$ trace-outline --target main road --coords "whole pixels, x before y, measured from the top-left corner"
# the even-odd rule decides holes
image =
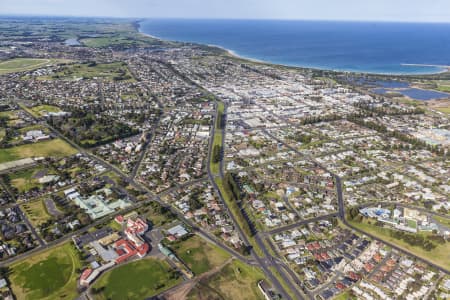
[[[295,299],[303,299],[305,298],[298,290],[285,273],[283,269],[277,263],[272,263],[275,259],[270,254],[261,238],[259,233],[254,234],[254,240],[256,243],[258,248],[262,251],[264,256],[263,258],[259,257],[253,248],[250,248],[250,252],[253,258],[262,269],[277,291],[286,299],[293,299],[270,269],[271,267],[275,268],[282,279],[288,286],[291,291],[295,294]],[[240,235],[243,241],[247,245],[251,245],[249,238],[243,231],[224,198],[216,182],[216,178],[217,174],[213,174],[208,163],[208,175],[213,186],[231,218],[236,229]],[[212,151],[216,129],[216,122],[218,115],[217,102],[215,105],[216,109],[216,113],[213,119],[210,137],[208,160],[212,161]],[[218,176],[222,179],[224,178],[223,168],[223,158],[220,163]],[[224,150],[225,132],[225,128],[220,128],[222,135],[221,145]],[[223,117],[226,117],[227,106],[224,102],[224,112]]]
[[[208,165],[207,170],[210,181],[225,207],[241,237],[246,245],[251,245],[248,238],[244,233],[242,229],[237,222],[236,218],[231,211],[223,197],[219,188],[218,187],[215,179],[217,175],[212,173],[210,167],[210,162],[212,158],[212,149],[214,142],[214,138],[216,131],[216,122],[218,114],[218,105],[216,101],[215,106],[215,114],[211,125],[209,149],[208,154]],[[258,264],[263,270],[265,274],[285,300],[286,299],[293,299],[287,292],[269,268],[269,266],[266,261],[262,259],[255,253],[254,249],[251,249],[251,254]],[[161,61],[158,61],[163,64],[188,83],[193,85],[217,98],[206,89],[202,87],[199,83],[191,79],[184,74],[181,73],[169,63]],[[304,299],[305,297],[300,294],[296,288],[278,265],[274,265],[280,275],[293,292],[295,293],[296,299]],[[270,254],[257,234],[254,239],[266,257],[270,257]],[[221,159],[219,169],[219,177],[223,178],[224,174],[223,173],[224,165]],[[225,128],[221,128],[222,136],[221,145],[224,150],[225,132]],[[225,107],[223,116],[226,117],[226,110],[227,108],[224,102]]]
[[[68,143],[78,151],[83,154],[89,157],[104,167],[108,171],[115,173],[120,177],[124,179],[140,191],[144,192],[148,195],[146,199],[138,202],[134,202],[130,207],[95,221],[89,225],[51,242],[45,243],[36,232],[33,226],[24,218],[26,223],[39,242],[40,246],[26,252],[0,262],[0,266],[7,266],[13,263],[27,258],[36,253],[44,251],[52,247],[70,240],[73,236],[83,234],[87,232],[92,228],[105,223],[112,219],[117,215],[126,213],[147,205],[151,202],[157,202],[162,206],[168,209],[186,224],[205,239],[226,251],[231,255],[247,263],[254,263],[251,259],[246,258],[230,248],[226,246],[213,235],[199,227],[172,206],[162,201],[160,197],[166,195],[175,191],[209,179],[205,178],[200,178],[168,189],[158,194],[152,193],[148,188],[134,180],[130,175],[126,174],[118,168],[93,154],[89,151],[81,147],[63,135],[57,130],[32,114],[21,104],[22,110],[35,120],[48,128],[52,133]]]
[[[447,274],[450,274],[450,271],[436,264],[405,249],[400,247],[395,244],[380,238],[374,235],[364,231],[350,224],[347,220],[345,216],[345,206],[342,185],[342,181],[341,177],[328,170],[326,167],[319,163],[313,158],[304,154],[300,153],[297,149],[287,144],[283,141],[274,136],[268,132],[264,130],[265,133],[284,145],[285,146],[299,155],[305,156],[325,171],[329,173],[334,177],[335,181],[337,197],[338,207],[338,216],[342,223],[348,227],[375,240],[379,241],[385,244],[398,251],[406,254],[418,260],[422,261]]]

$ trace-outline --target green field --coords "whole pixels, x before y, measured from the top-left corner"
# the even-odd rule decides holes
[[[150,220],[150,221],[154,227],[158,227],[164,225],[173,221],[173,217],[169,218],[168,219],[167,215],[161,214],[154,210],[155,209],[150,208],[148,212],[146,214],[147,219]]]
[[[415,229],[417,229],[417,222],[413,220],[408,219],[407,222],[408,227]]]
[[[65,244],[51,249],[28,258],[24,261],[10,265],[11,272],[10,279],[12,289],[17,299],[31,300],[38,299],[66,299],[71,300],[77,298],[77,281],[79,274],[75,271],[81,267],[81,262],[75,249],[69,242]]]
[[[56,113],[62,111],[58,107],[50,105],[41,105],[30,108],[29,107],[29,111],[33,113],[33,115],[34,115],[38,117],[43,116],[45,113],[52,112]]]
[[[72,147],[61,139],[55,139],[36,143],[23,145],[15,147],[10,148],[0,149],[0,163],[8,162],[25,158],[40,157],[63,157],[72,155],[77,153],[77,150]]]
[[[0,112],[0,118],[7,120],[7,125],[9,126],[13,126],[17,123],[19,118],[18,115],[19,110],[14,110],[16,111],[4,111]]]
[[[190,269],[195,275],[199,275],[223,264],[230,256],[227,252],[209,243],[196,235],[186,240],[169,245],[175,251],[177,255]]]
[[[129,34],[113,35],[102,37],[86,38],[79,40],[82,44],[88,47],[98,48],[113,47],[121,46],[122,47],[132,47],[147,46],[151,44],[160,44],[161,42],[155,39],[143,34],[133,32]],[[165,43],[170,44],[169,41]]]
[[[25,213],[32,225],[36,227],[39,226],[52,218],[48,213],[46,209],[42,199],[39,199],[39,200],[31,202],[27,202],[27,203],[21,205],[21,210]]]
[[[123,45],[127,46],[131,46],[134,42],[132,40],[125,37],[117,36],[113,36],[109,37],[88,38],[80,40],[82,44],[83,44],[88,47],[98,48],[102,48],[112,46]]]
[[[437,90],[444,92],[450,92],[450,80],[440,80],[436,82],[437,86]]]
[[[383,240],[385,240],[394,244],[401,248],[406,250],[420,257],[444,268],[450,271],[450,242],[446,242],[445,244],[437,244],[436,248],[428,251],[420,247],[410,245],[404,241],[395,238],[390,235],[390,229],[384,228],[366,223],[362,223],[354,221],[348,221],[351,225],[365,232],[367,232]]]
[[[122,80],[133,81],[134,79],[131,74],[126,63],[122,62],[114,62],[110,63],[105,63],[101,64],[93,63],[88,63],[72,64],[63,66],[60,71],[52,75],[48,76],[42,76],[38,78],[47,80],[52,79],[68,80],[85,79],[101,78],[107,80]]]
[[[0,62],[0,75],[5,74],[18,72],[27,71],[39,68],[48,65],[55,64],[61,62],[65,62],[65,60],[53,59],[48,59],[26,58],[16,58]]]
[[[450,107],[436,107],[438,108],[434,108],[437,110],[444,113],[449,114],[450,114]]]
[[[170,223],[176,219],[175,215],[170,212],[170,210],[163,208],[159,203],[155,202],[152,202],[144,208],[142,209],[140,213],[145,216],[145,217],[152,225],[152,227],[160,227]]]
[[[123,230],[122,225],[121,225],[114,220],[114,219],[109,222],[108,226],[115,231],[121,231]]]
[[[264,299],[264,298],[257,285],[258,281],[265,278],[260,270],[256,268],[235,260],[224,267],[220,272],[205,280],[203,280],[189,293],[188,298],[190,300],[225,299],[230,300],[253,300]]]
[[[439,85],[437,89],[440,91],[445,92],[450,92],[450,86],[448,85]]]
[[[37,172],[41,170],[41,168],[31,168],[33,169],[28,169],[9,174],[9,177],[11,181],[11,185],[16,188],[19,192],[20,193],[26,192],[35,187],[37,187],[41,186],[38,181],[34,178],[33,177]]]
[[[15,110],[17,111],[4,111],[0,112],[0,118],[15,119],[17,118],[17,112],[19,111]]]
[[[25,134],[29,131],[36,130],[40,130],[44,133],[48,134],[49,132],[49,130],[44,126],[40,125],[36,124],[38,125],[34,125],[23,127],[19,129],[18,130],[19,133],[24,134]]]
[[[125,264],[103,274],[92,287],[102,291],[95,295],[95,299],[109,299],[113,300],[134,299],[138,300],[148,298],[168,289],[182,281],[181,277],[176,278],[169,264],[165,261],[159,260],[153,258],[149,258]]]

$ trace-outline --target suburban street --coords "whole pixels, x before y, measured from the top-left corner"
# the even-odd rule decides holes
[[[41,125],[47,127],[52,134],[68,143],[79,152],[87,156],[105,168],[107,172],[112,172],[146,195],[146,199],[138,201],[132,196],[133,205],[126,209],[95,221],[83,228],[75,231],[57,240],[47,243],[40,237],[25,215],[21,216],[25,223],[39,243],[39,247],[1,262],[0,266],[6,266],[69,240],[74,236],[88,232],[92,228],[103,224],[117,215],[132,211],[145,206],[154,201],[167,208],[194,231],[193,232],[227,252],[234,257],[248,264],[260,267],[269,280],[284,299],[308,299],[312,298],[312,293],[306,293],[304,286],[299,280],[297,276],[286,263],[277,257],[273,257],[267,248],[268,244],[273,252],[277,252],[268,238],[272,235],[284,232],[310,223],[337,217],[349,228],[385,243],[391,247],[423,261],[423,259],[393,244],[362,231],[348,223],[345,217],[345,206],[341,178],[326,168],[315,159],[301,153],[296,149],[272,134],[266,129],[261,130],[269,137],[331,174],[334,179],[336,191],[338,208],[337,212],[305,219],[264,232],[258,231],[249,219],[244,208],[240,207],[241,212],[254,232],[252,238],[246,235],[228,206],[216,182],[217,178],[224,179],[224,160],[220,159],[218,173],[212,173],[211,166],[214,138],[216,134],[221,134],[221,148],[225,149],[225,139],[227,131],[226,125],[220,129],[216,127],[218,115],[218,102],[215,102],[215,114],[212,120],[209,139],[208,153],[207,176],[173,186],[159,193],[155,193],[144,185],[135,179],[158,127],[161,117],[160,115],[153,129],[149,132],[145,132],[146,138],[143,148],[131,173],[127,174],[118,168],[67,138],[61,132],[33,114],[21,103],[23,111]],[[250,247],[250,257],[246,257],[225,245],[215,236],[199,227],[192,221],[186,218],[182,212],[161,200],[161,198],[178,190],[203,182],[207,181],[211,184],[225,207],[243,242]],[[187,83],[196,85],[200,90],[207,90],[182,74],[177,72]],[[447,274],[450,273],[446,270],[424,259],[425,262]],[[227,104],[224,103],[223,118],[227,117]],[[293,210],[288,200],[284,198],[285,204]],[[164,63],[169,68],[176,71],[170,64]],[[254,247],[258,248],[263,256],[258,255],[257,251]],[[425,209],[414,207],[414,208],[426,213]],[[376,204],[391,204],[387,202],[379,202]],[[370,204],[363,204],[358,207],[365,207]],[[127,193],[124,189],[120,189],[123,193]],[[403,204],[404,207],[413,207],[407,205]],[[438,212],[433,214],[439,216]],[[276,270],[276,275],[272,270]],[[286,291],[286,286],[290,291]]]

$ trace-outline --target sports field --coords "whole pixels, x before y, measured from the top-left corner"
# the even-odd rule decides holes
[[[100,64],[95,63],[91,63],[69,64],[61,68],[59,71],[52,75],[48,76],[42,76],[37,78],[44,80],[51,80],[55,79],[62,80],[77,80],[81,78],[86,79],[90,79],[99,78],[107,80],[113,80],[117,81],[121,80],[134,81],[134,79],[130,72],[126,63],[122,62],[113,62],[109,63],[104,63]]]
[[[56,113],[62,111],[58,107],[50,105],[38,105],[40,106],[36,106],[29,109],[33,114],[34,115],[39,117],[44,115],[47,113],[52,112]]]
[[[64,60],[52,59],[25,58],[17,58],[13,59],[7,60],[0,62],[0,74],[6,74],[33,70],[42,67],[60,62],[64,62]]]
[[[0,149],[0,163],[8,162],[25,158],[42,157],[63,157],[72,155],[77,153],[77,150],[72,147],[61,139],[55,139],[31,144],[27,144],[15,147],[10,148]]]
[[[148,258],[125,264],[103,274],[93,286],[93,293],[96,299],[124,300],[122,299],[137,300],[146,299],[162,292],[181,282],[182,278],[176,275],[166,261],[151,258]]]
[[[76,298],[78,294],[77,289],[77,281],[79,274],[75,271],[81,267],[81,263],[75,249],[70,243],[68,243],[30,257],[23,261],[12,265],[10,279],[12,289],[17,299],[31,300],[38,299],[52,300],[53,299],[64,299],[71,300]]]

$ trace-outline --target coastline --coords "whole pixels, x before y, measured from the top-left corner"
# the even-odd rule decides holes
[[[404,63],[400,65],[407,66],[411,66],[428,67],[435,67],[443,69],[441,70],[443,71],[436,73],[432,73],[435,74],[439,74],[443,73],[450,72],[450,66],[448,65],[442,65],[424,64],[416,64]]]
[[[140,25],[137,29],[140,34],[144,35],[157,40],[162,41],[167,41],[192,44],[203,45],[210,47],[214,47],[222,50],[230,56],[234,57],[238,59],[247,60],[252,62],[266,64],[283,66],[284,67],[290,67],[308,69],[313,69],[315,68],[302,67],[287,65],[278,64],[257,59],[243,56],[239,54],[233,50],[225,48],[223,46],[212,44],[205,44],[194,42],[188,42],[172,40],[163,39],[163,38],[146,33],[141,30],[141,26]]]
[[[173,40],[167,39],[150,34],[142,31],[141,23],[145,21],[145,19],[136,22],[137,26],[134,26],[139,33],[160,41],[176,42],[181,43],[202,45],[210,47],[214,47],[222,50],[228,55],[237,59],[244,60],[251,62],[287,68],[296,68],[306,70],[310,70],[330,72],[343,73],[364,74],[378,76],[429,76],[438,75],[446,73],[450,73],[450,66],[437,65],[425,64],[415,64],[401,63],[398,65],[407,66],[430,67],[436,67],[441,69],[435,72],[415,73],[387,73],[366,71],[352,70],[344,70],[328,68],[324,68],[307,66],[303,66],[294,64],[278,63],[245,56],[237,53],[235,50],[229,49],[219,45],[202,43],[198,42],[190,42]]]

